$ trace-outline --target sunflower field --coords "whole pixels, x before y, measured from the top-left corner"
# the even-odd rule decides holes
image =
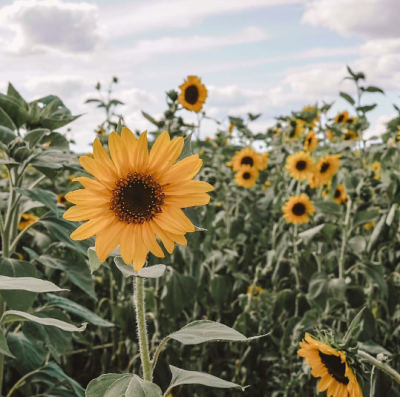
[[[198,76],[188,76],[180,87],[166,93],[166,111],[160,119],[142,112],[154,128],[146,133],[126,124],[118,108],[123,103],[113,96],[118,79],[113,78],[108,96],[101,96],[102,85],[96,85],[100,97],[86,101],[105,110],[105,116],[94,129],[92,153],[74,153],[61,127],[72,127],[76,118],[59,97],[51,95],[27,102],[10,83],[7,92],[0,95],[0,221],[1,243],[0,274],[0,394],[4,397],[38,396],[81,397],[220,397],[224,396],[281,397],[395,397],[400,394],[400,114],[388,123],[384,135],[367,138],[370,112],[378,105],[364,103],[364,93],[383,95],[382,89],[367,84],[365,74],[348,69],[348,78],[354,82],[354,92],[338,93],[349,105],[338,114],[326,103],[304,104],[304,108],[276,118],[276,124],[265,131],[254,131],[251,123],[261,116],[256,114],[216,120],[206,115],[207,86]],[[203,119],[216,122],[213,138],[200,139]],[[187,122],[189,112],[196,114],[197,123]]]

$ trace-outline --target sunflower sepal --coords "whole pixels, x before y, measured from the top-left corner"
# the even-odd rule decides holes
[[[192,137],[194,133],[194,130],[188,134],[184,139],[184,145],[181,154],[178,159],[177,161],[183,160],[184,159],[188,157],[193,155],[192,147],[191,145]]]
[[[117,256],[113,259],[116,266],[121,272],[125,278],[133,277],[148,278],[154,279],[162,277],[164,274],[166,269],[166,265],[160,264],[147,267],[143,267],[142,269],[137,272],[134,269],[132,265],[128,265],[123,261],[122,257]]]

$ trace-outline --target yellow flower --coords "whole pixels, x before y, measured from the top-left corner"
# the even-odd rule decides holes
[[[358,119],[357,117],[348,117],[346,121],[346,123],[352,125],[350,124],[354,124]]]
[[[346,187],[342,184],[337,186],[334,195],[334,202],[339,204],[344,203],[346,203],[348,199],[345,188]]]
[[[298,355],[306,359],[306,364],[312,367],[312,377],[321,378],[318,385],[318,392],[322,392],[327,391],[328,397],[363,397],[362,391],[355,374],[347,362],[346,353],[335,349],[332,347],[313,338],[310,334],[306,333],[305,338],[300,344],[301,349],[298,350]]]
[[[18,252],[18,256],[20,260],[23,260],[24,256],[23,258],[23,254],[19,253]]]
[[[310,152],[317,148],[318,144],[318,140],[314,131],[310,131],[307,135],[304,142],[304,149],[309,152]]]
[[[375,227],[376,223],[376,221],[372,221],[367,223],[364,225],[364,227],[366,230],[370,230],[370,229]]]
[[[185,108],[191,111],[198,113],[200,112],[206,100],[208,93],[206,87],[202,84],[201,79],[196,76],[188,76],[184,83],[180,86],[181,92],[178,98],[178,102]]]
[[[83,185],[85,189],[77,190],[67,194],[65,199],[76,205],[65,211],[64,218],[71,221],[87,221],[70,235],[72,240],[83,240],[96,236],[96,254],[103,263],[110,253],[119,245],[122,258],[126,264],[133,264],[135,270],[139,271],[144,265],[149,250],[157,257],[164,257],[164,253],[156,239],[156,235],[169,253],[173,252],[175,243],[187,245],[185,234],[196,230],[194,226],[181,209],[208,204],[210,198],[207,193],[214,188],[206,182],[192,180],[202,167],[202,160],[196,154],[177,162],[184,145],[183,136],[171,140],[166,130],[155,141],[149,154],[148,147],[147,132],[142,133],[138,140],[128,128],[122,128],[121,136],[114,132],[107,138],[111,159],[97,137],[94,142],[93,149],[94,157],[83,156],[79,159],[82,167],[96,179],[81,177],[74,179]]]
[[[260,154],[253,149],[249,147],[243,149],[239,152],[236,153],[232,160],[232,166],[234,171],[239,171],[245,164],[258,170],[263,170],[267,167],[268,161],[268,153]]]
[[[314,205],[307,194],[302,193],[301,195],[290,197],[289,199],[282,208],[284,213],[283,217],[288,223],[299,224],[309,223],[309,215],[314,215]]]
[[[264,291],[261,287],[257,286],[250,285],[247,289],[247,294],[251,295],[251,298],[254,299],[260,299],[260,296]]]
[[[344,140],[342,141],[351,141],[355,140],[359,138],[358,134],[356,132],[352,130],[347,130],[347,131],[344,135],[342,139]]]
[[[267,187],[271,186],[271,183],[268,181],[267,181],[263,184],[262,189],[264,191],[265,191]]]
[[[333,133],[329,128],[326,132],[326,137],[332,142],[336,141],[335,140],[335,137]]]
[[[21,217],[20,221],[18,225],[18,230],[23,230],[29,226],[37,222],[39,219],[38,217],[32,214],[26,213],[25,213],[21,215]]]
[[[398,141],[400,141],[400,126],[396,127],[398,128],[398,133],[396,139]]]
[[[49,141],[50,142],[45,142],[43,145],[43,146],[48,147],[50,146],[51,142]]]
[[[346,123],[349,117],[349,113],[347,111],[343,111],[345,112],[340,113],[335,117],[334,122],[337,123]]]
[[[291,177],[295,178],[296,180],[303,181],[307,179],[314,170],[315,162],[308,152],[302,152],[298,152],[291,155],[287,158],[285,167]]]
[[[3,178],[8,178],[9,176],[9,174],[7,173],[2,173],[1,176]]]
[[[340,159],[341,155],[328,155],[321,158],[317,164],[315,168],[315,172],[309,177],[309,184],[311,188],[316,188],[322,186],[330,181],[333,176],[338,170],[340,166]]]
[[[66,199],[64,194],[58,194],[57,197],[57,202],[62,205],[65,205],[67,200]]]
[[[289,135],[289,139],[295,139],[304,135],[305,129],[305,121],[300,119],[294,119],[290,122],[291,128],[292,126],[291,131]]]
[[[361,154],[360,151],[355,151],[353,152],[355,157],[360,157]]]
[[[211,138],[210,137],[206,137],[205,140],[206,142],[210,142],[211,140]]]
[[[245,165],[240,168],[240,170],[236,173],[235,177],[235,181],[237,185],[245,188],[248,189],[254,186],[255,185],[258,178],[259,173],[257,169],[249,165]]]
[[[325,198],[329,197],[330,191],[328,188],[324,188],[326,189],[323,189],[321,194],[323,198]]]
[[[97,135],[101,136],[105,136],[106,135],[106,131],[101,127],[96,131]]]
[[[275,131],[275,134],[279,136],[281,133],[280,129],[279,128],[275,128],[274,133]]]
[[[229,128],[229,130],[228,130],[230,134],[233,132],[234,129],[234,125],[231,121]]]
[[[374,172],[378,172],[381,171],[381,163],[379,162],[375,162],[372,164],[372,168]]]

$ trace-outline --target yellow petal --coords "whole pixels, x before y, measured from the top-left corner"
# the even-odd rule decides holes
[[[106,186],[112,190],[115,186],[115,180],[109,170],[100,163],[96,162],[96,160],[88,156],[82,156],[79,160],[81,165],[85,170],[96,178]]]
[[[146,245],[147,248],[156,256],[160,258],[162,258],[165,256],[159,244],[157,243],[155,235],[149,224],[150,223],[146,223],[142,225],[142,230],[143,240]]]
[[[159,162],[161,161],[165,161],[165,155],[168,149],[169,149],[170,137],[167,131],[164,131],[156,140],[153,145],[150,152],[149,159],[149,165],[152,169],[156,169]]]
[[[95,193],[85,189],[81,189],[74,191],[70,192],[65,195],[66,200],[74,204],[79,204],[88,206],[92,205],[95,206],[110,203],[111,198],[111,194],[105,194],[99,195]]]
[[[169,185],[164,188],[165,193],[168,195],[181,195],[210,192],[214,190],[213,186],[208,183],[203,181],[192,180],[183,184],[179,183],[173,185]]]
[[[166,232],[167,236],[172,240],[181,245],[187,245],[187,241],[185,236],[182,234],[175,234],[168,232]]]
[[[127,178],[126,177],[129,171],[129,160],[128,153],[125,146],[124,146],[120,136],[116,132],[111,132],[109,139],[109,148],[112,159],[118,171],[118,175],[123,178]]]
[[[190,220],[184,213],[180,208],[172,207],[174,206],[169,206],[165,205],[166,210],[167,209],[166,213],[171,216],[177,223],[183,227],[185,232],[194,232],[195,230],[193,223]]]
[[[123,128],[121,132],[121,137],[123,145],[125,146],[129,157],[129,161],[130,169],[134,171],[134,164],[135,144],[136,146],[137,139],[132,132],[128,128],[124,127]]]
[[[193,155],[182,160],[170,167],[170,169],[160,178],[161,184],[171,184],[179,182],[188,181],[192,179],[200,170],[202,165],[202,161],[198,155]]]
[[[131,264],[133,260],[134,246],[134,234],[135,226],[126,224],[124,230],[124,231],[121,237],[120,248],[120,252],[122,257],[124,261],[127,265]]]
[[[164,159],[161,157],[155,164],[156,166],[154,170],[154,174],[156,178],[161,178],[164,173],[167,172],[179,157],[182,151],[184,144],[184,139],[181,137],[177,137],[172,140],[169,145],[166,151]]]
[[[153,221],[162,229],[168,231],[172,233],[181,234],[186,232],[185,229],[182,224],[181,224],[169,214],[165,212],[158,214],[153,218]]]
[[[114,179],[117,179],[118,177],[117,169],[104,148],[98,138],[96,138],[93,145],[93,154],[96,161],[102,163],[111,173]]]
[[[144,172],[147,168],[149,154],[148,156],[148,151],[147,130],[140,135],[140,136],[137,142],[136,147],[136,154],[135,152],[136,157],[134,159],[135,165],[134,169],[138,172]]]
[[[165,248],[170,255],[173,252],[174,248],[174,241],[168,236],[166,231],[164,230],[154,222],[149,223],[154,233],[162,242]]]
[[[317,388],[319,392],[323,392],[323,391],[327,390],[333,380],[333,378],[328,374],[321,378],[321,379],[318,385],[318,388]]]
[[[94,218],[107,214],[108,215],[113,215],[113,212],[109,210],[109,204],[105,204],[100,206],[93,206],[91,207],[78,205],[70,208],[64,213],[63,218],[70,221],[85,221]]]
[[[176,206],[180,208],[187,208],[197,206],[207,205],[208,204],[210,200],[210,196],[209,195],[205,193],[200,193],[202,194],[193,194],[181,196],[166,196],[165,201],[166,205],[172,205]]]
[[[78,182],[82,184],[85,188],[94,190],[103,191],[105,188],[106,190],[105,186],[100,183],[100,182],[90,178],[86,177],[78,177],[71,180],[74,182]]]
[[[101,217],[92,219],[85,223],[79,227],[71,234],[70,239],[78,241],[87,239],[92,237],[100,231],[108,226],[115,218],[111,217]]]
[[[95,244],[96,253],[100,261],[104,262],[108,257],[111,252],[118,246],[120,242],[123,229],[121,223],[114,217],[112,224],[109,225],[98,233]]]
[[[142,232],[141,228],[139,226],[141,225],[136,225],[134,236],[134,250],[133,261],[134,269],[137,273],[145,265],[148,252],[147,248],[145,245],[143,241]]]

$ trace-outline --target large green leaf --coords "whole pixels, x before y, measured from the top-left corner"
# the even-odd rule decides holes
[[[41,128],[40,128],[29,131],[24,137],[24,140],[29,143],[30,148],[32,148],[36,146],[36,144],[46,136],[50,134],[50,130]]]
[[[3,315],[0,320],[0,325],[3,325],[17,321],[31,321],[47,326],[53,326],[68,332],[83,332],[86,328],[86,323],[79,328],[69,323],[52,318],[41,318],[28,313],[14,310],[7,310]]]
[[[15,135],[13,132],[13,131],[6,127],[0,125],[0,142],[5,145],[9,143],[14,140],[16,136]],[[1,111],[1,107],[0,109]]]
[[[67,291],[66,289],[62,289],[57,286],[51,282],[43,280],[37,278],[27,277],[16,277],[0,276],[0,290],[20,290],[34,292],[38,293],[45,292],[52,292]]]
[[[133,374],[105,374],[91,381],[86,390],[86,397],[162,397],[162,390],[155,384],[144,380]]]
[[[193,155],[192,147],[191,146],[191,142],[194,131],[191,132],[191,133],[184,138],[184,146],[180,155],[178,159],[178,161],[183,160],[183,159],[192,155]]]
[[[5,94],[0,94],[0,106],[7,114],[12,120],[16,127],[19,128],[26,123],[29,118],[29,114],[27,109],[16,99],[12,97],[3,95]]]
[[[4,276],[13,277],[36,277],[37,274],[36,269],[30,262],[22,261],[10,258],[0,258],[0,275]],[[36,298],[37,294],[33,292],[23,291],[9,291],[3,290],[1,294],[9,307],[16,310],[27,310],[32,304]]]
[[[78,316],[86,320],[92,324],[103,327],[113,327],[114,325],[110,322],[100,317],[86,308],[68,299],[52,294],[47,294],[49,305],[60,308]]]
[[[38,188],[30,189],[16,188],[15,190],[19,193],[34,200],[43,204],[58,216],[57,207],[57,195],[51,191]]]
[[[13,354],[10,351],[5,337],[3,329],[0,326],[0,353],[9,357],[14,358]]]
[[[138,272],[135,271],[132,265],[126,265],[122,258],[118,256],[114,258],[114,262],[117,267],[125,277],[130,277],[135,276],[133,277],[152,278],[158,278],[162,276],[166,270],[166,266],[161,264],[143,268]]]
[[[172,379],[170,384],[169,389],[170,390],[175,387],[181,385],[194,384],[198,384],[211,387],[220,388],[230,388],[239,389],[243,391],[246,390],[241,386],[231,382],[226,381],[212,375],[195,371],[189,371],[178,368],[170,365],[170,369],[172,373]]]
[[[87,252],[91,274],[92,274],[101,267],[104,263],[100,261],[96,253],[95,248],[96,247],[90,247]]]
[[[16,127],[14,123],[7,113],[0,107],[0,126],[4,127],[11,132],[14,137],[13,140],[15,137],[15,136],[13,132],[14,131],[16,130]],[[6,141],[1,140],[1,142],[5,143],[9,143]]]

